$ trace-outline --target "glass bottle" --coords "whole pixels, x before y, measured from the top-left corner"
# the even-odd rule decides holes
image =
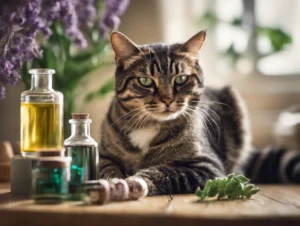
[[[83,181],[92,180],[98,179],[99,163],[99,159],[98,144],[90,135],[90,124],[93,120],[89,119],[89,114],[83,113],[78,114],[72,114],[72,119],[68,121],[71,123],[71,136],[65,140],[64,145],[66,151],[66,155],[72,158],[71,166],[70,193],[75,195],[70,199],[80,199],[81,195],[80,187]]]
[[[42,157],[37,159],[37,167],[32,170],[32,183],[33,197],[36,203],[41,204],[49,204],[60,203],[67,197],[69,189],[70,173],[70,166],[71,158],[67,157],[51,157]]]
[[[31,89],[22,93],[21,96],[21,140],[20,142],[22,155],[28,157],[37,157],[41,151],[46,150],[51,152],[51,150],[55,151],[59,149],[63,148],[63,94],[52,89],[52,75],[56,71],[52,69],[31,69],[29,72],[32,78],[31,83]]]

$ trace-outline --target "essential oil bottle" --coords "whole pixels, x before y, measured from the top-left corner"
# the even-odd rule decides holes
[[[65,140],[64,145],[66,152],[65,152],[67,156],[72,157],[71,168],[71,178],[70,182],[69,191],[72,195],[71,199],[76,200],[81,198],[81,185],[83,181],[92,180],[98,179],[99,163],[99,158],[98,145],[96,141],[90,136],[90,124],[92,121],[87,113],[77,113],[72,115],[72,119],[69,121],[71,125],[71,136]]]
[[[52,75],[56,72],[52,69],[32,69],[28,72],[32,75],[31,85],[31,89],[22,93],[21,96],[21,140],[20,142],[22,155],[28,157],[36,157],[40,155],[39,153],[41,150],[45,150],[49,151],[63,148],[63,94],[52,89]]]

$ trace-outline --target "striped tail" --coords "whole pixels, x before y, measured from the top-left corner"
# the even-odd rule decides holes
[[[296,151],[288,150],[282,147],[276,147],[268,147],[262,150],[255,150],[251,156],[245,168],[245,175],[250,178],[252,182],[257,183],[300,183],[300,152]]]

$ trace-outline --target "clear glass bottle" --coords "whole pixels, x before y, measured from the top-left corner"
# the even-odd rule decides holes
[[[98,179],[99,163],[99,159],[98,144],[90,135],[90,124],[93,120],[89,119],[89,114],[83,113],[78,114],[72,114],[72,119],[68,121],[71,123],[71,136],[65,140],[64,145],[66,152],[66,156],[72,157],[71,168],[71,176],[69,192],[74,196],[70,198],[74,200],[81,198],[81,185],[83,181],[92,180]]]
[[[46,150],[49,151],[63,148],[63,94],[52,89],[52,75],[56,71],[52,69],[32,69],[28,72],[32,75],[31,85],[31,89],[22,93],[21,96],[21,140],[20,142],[22,155],[29,157],[37,157],[42,150]]]

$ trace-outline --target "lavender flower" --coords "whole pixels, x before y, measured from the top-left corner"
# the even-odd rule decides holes
[[[79,29],[78,24],[78,18],[76,13],[75,10],[73,2],[70,0],[60,0],[60,16],[62,21],[63,21],[66,28],[66,34],[79,46],[83,48],[87,46],[87,42],[83,35]]]
[[[24,62],[32,59],[40,55],[36,45],[34,38],[40,27],[35,25],[39,22],[37,16],[41,0],[24,0],[19,2],[15,0],[11,5],[9,4],[1,5],[0,12],[0,47],[3,51],[0,51],[0,79],[1,93],[5,92],[4,85],[15,85],[20,80],[20,76],[16,70],[19,69]],[[5,95],[0,95],[0,99],[4,98]]]
[[[120,17],[126,10],[129,4],[130,0],[105,0],[105,9],[104,14],[102,18],[102,20],[100,24],[100,34],[102,37],[105,36],[110,29],[115,29],[119,26],[120,22]]]
[[[49,37],[52,33],[50,27],[55,19],[61,19],[65,26],[67,35],[77,44],[81,47],[85,47],[87,43],[83,35],[78,27],[78,19],[72,0],[14,0],[8,4],[0,4],[0,80],[1,92],[5,92],[4,86],[11,85],[15,85],[20,80],[20,76],[17,71],[20,69],[24,62],[29,61],[42,55],[36,43],[35,38],[38,33],[43,33],[45,38]],[[4,98],[5,95],[0,95],[0,100]]]
[[[73,0],[77,15],[78,15],[78,20],[81,27],[84,27],[91,28],[94,26],[97,12],[96,11],[95,4],[95,0]]]
[[[97,14],[95,5],[97,0],[12,0],[4,2],[0,0],[0,100],[5,97],[5,86],[15,85],[19,81],[21,77],[18,72],[24,63],[38,57],[43,56],[35,40],[37,34],[43,34],[43,37],[47,39],[52,34],[51,27],[55,20],[61,20],[64,26],[66,35],[79,47],[87,47],[87,42],[83,34],[80,29],[85,27],[90,28],[94,27]],[[116,29],[120,22],[120,17],[124,12],[129,4],[129,0],[105,0],[105,11],[100,26],[100,32],[103,36],[109,29]]]

